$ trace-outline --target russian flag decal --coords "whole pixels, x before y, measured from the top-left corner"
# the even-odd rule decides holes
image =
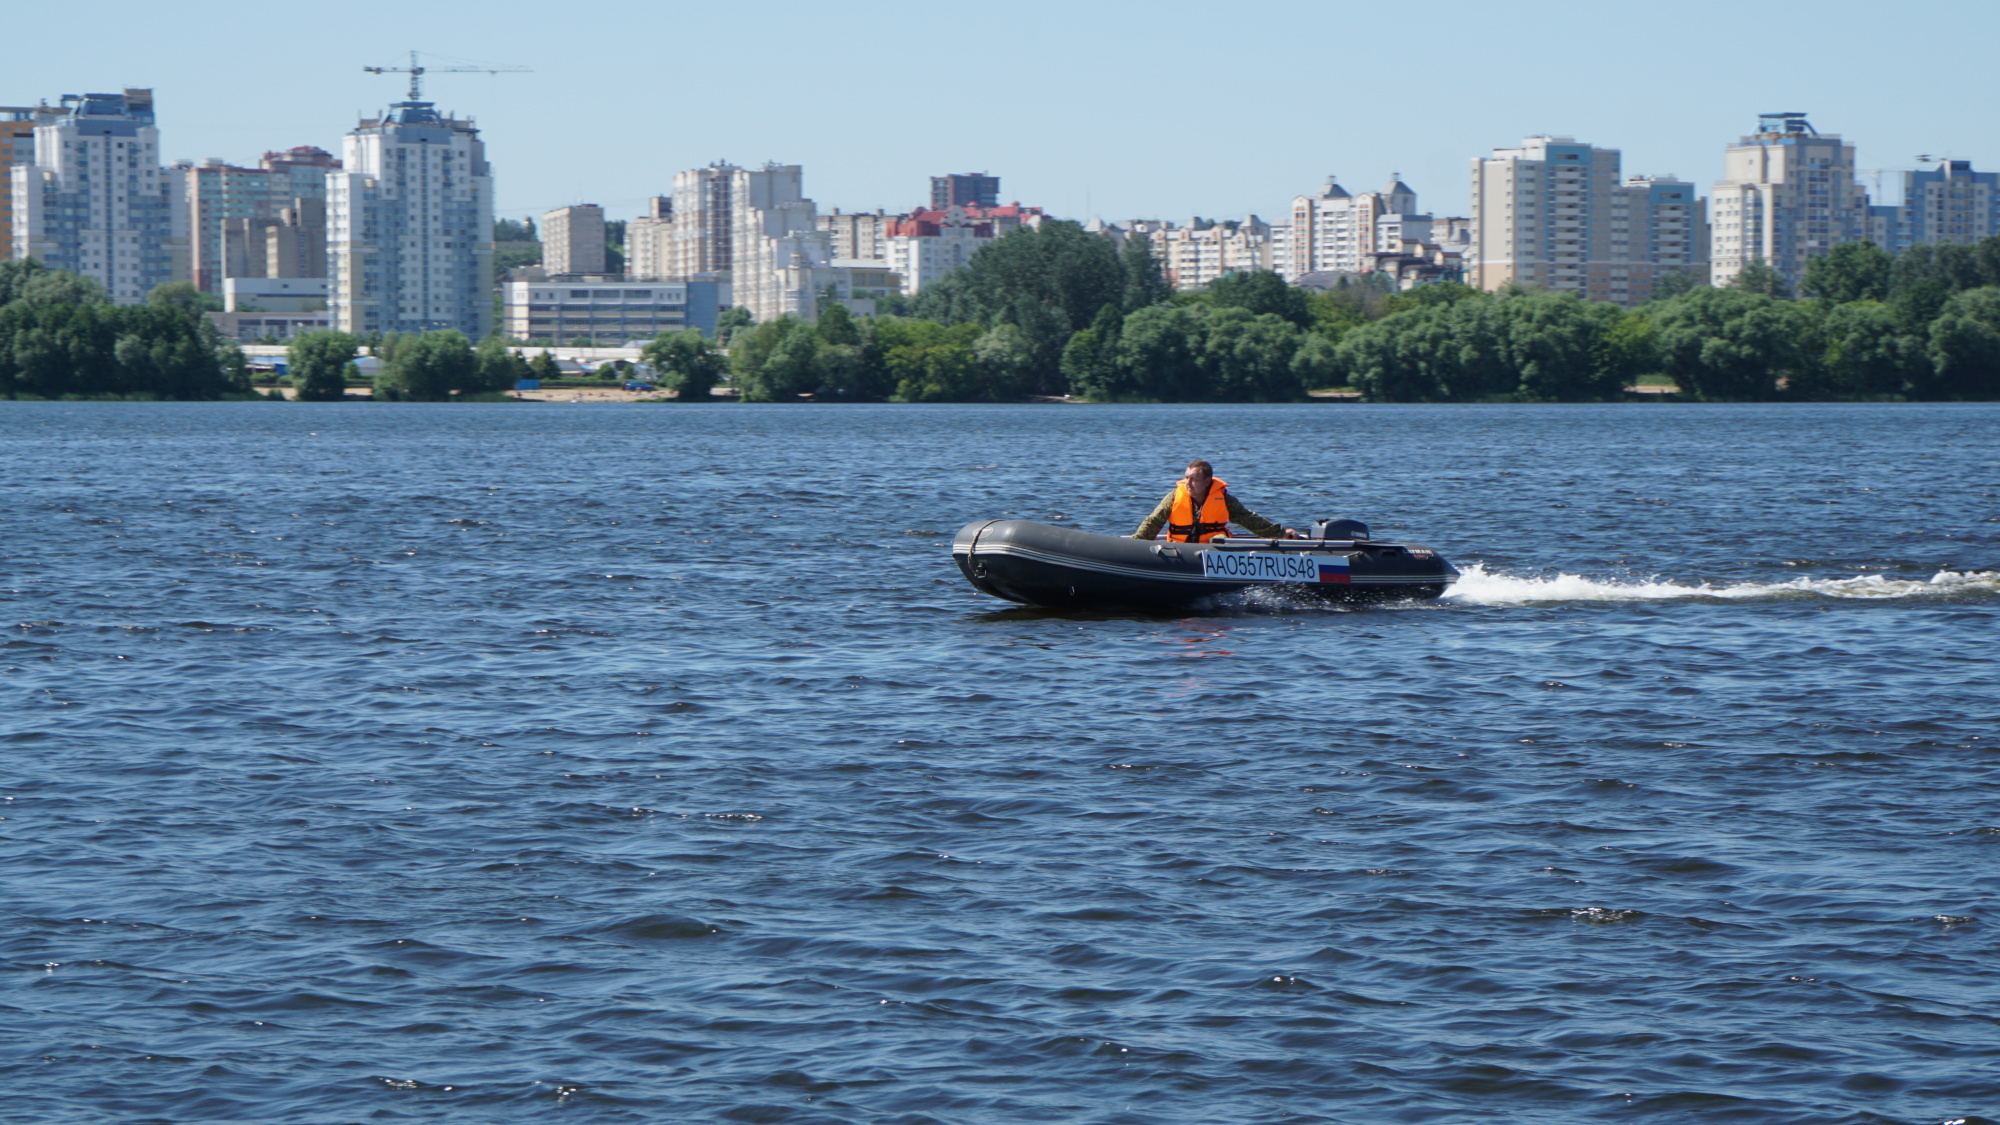
[[[1318,561],[1318,581],[1322,583],[1339,583],[1346,584],[1351,582],[1350,568],[1346,559],[1327,559],[1323,558]]]

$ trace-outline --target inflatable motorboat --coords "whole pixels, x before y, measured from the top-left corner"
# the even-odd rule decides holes
[[[1460,575],[1452,565],[1428,547],[1371,541],[1367,527],[1354,520],[1316,521],[1311,538],[1281,539],[1219,537],[1204,543],[1143,540],[1098,534],[1024,520],[993,519],[969,522],[953,539],[953,557],[966,579],[979,591],[1010,601],[1043,608],[1082,609],[1114,607],[1147,610],[1178,610],[1207,597],[1263,586],[1327,600],[1420,599],[1437,598]]]

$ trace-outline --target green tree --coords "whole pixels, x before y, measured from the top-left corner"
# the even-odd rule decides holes
[[[1196,317],[1201,324],[1200,361],[1206,377],[1205,398],[1216,401],[1241,402],[1288,402],[1303,399],[1305,390],[1294,362],[1306,336],[1296,324],[1273,312],[1257,313],[1237,305],[1201,310]]]
[[[1115,359],[1115,381],[1098,398],[1109,401],[1150,401],[1171,402],[1204,401],[1210,398],[1207,372],[1203,368],[1204,322],[1192,306],[1156,305],[1135,311],[1125,318]]]
[[[33,265],[8,263],[0,273],[0,290],[8,299],[0,309],[0,394],[48,397],[137,397],[194,400],[249,394],[247,365],[237,344],[222,338],[208,318],[197,310],[169,305],[121,306],[109,304],[101,287],[74,274]]]
[[[36,262],[33,269],[24,269],[15,276],[14,292],[9,303],[15,301],[32,304],[110,304],[109,293],[95,280],[64,270],[47,269]]]
[[[678,332],[662,334],[643,347],[640,360],[654,370],[661,384],[676,392],[679,402],[712,402],[713,387],[722,380],[728,359],[713,347],[700,330],[691,328]]]
[[[1889,294],[1893,262],[1891,255],[1869,240],[1836,245],[1828,253],[1809,262],[1801,282],[1800,291],[1807,296],[1820,298],[1836,304],[1858,301],[1884,302]]]
[[[147,303],[152,306],[173,308],[188,312],[222,311],[223,302],[212,295],[203,292],[190,282],[168,282],[156,286],[147,294]]]
[[[289,379],[300,401],[340,401],[344,399],[346,384],[351,379],[358,379],[359,373],[353,361],[358,345],[354,337],[338,331],[308,331],[293,337],[287,349]]]
[[[1366,312],[1366,301],[1355,299],[1360,295],[1342,290],[1337,297],[1335,291],[1316,291],[1308,293],[1307,301],[1313,331],[1331,344],[1336,344],[1347,332],[1372,319]]]
[[[1107,305],[1101,309],[1090,327],[1074,333],[1066,344],[1060,363],[1069,393],[1098,401],[1107,401],[1115,395],[1119,377],[1118,348],[1123,329],[1123,317],[1115,306]]]
[[[1935,399],[1988,399],[2000,397],[2000,287],[1988,286],[1963,290],[1950,298],[1930,327],[1929,352],[1933,370],[1914,388],[1921,397]]]
[[[490,336],[480,342],[475,351],[475,375],[472,386],[466,389],[472,392],[498,393],[513,389],[521,380],[533,377],[529,363],[517,352],[510,349],[506,340],[499,336]]]
[[[29,282],[51,271],[39,260],[30,258],[0,260],[0,308],[24,297]]]
[[[736,306],[721,311],[718,317],[715,333],[716,344],[720,347],[729,347],[734,337],[735,333],[754,324],[754,318],[747,308]]]
[[[1784,300],[1792,299],[1791,289],[1782,275],[1762,260],[1752,259],[1746,263],[1728,283],[1726,287],[1733,290]]]
[[[1708,285],[1706,278],[1702,273],[1690,268],[1683,267],[1664,271],[1657,276],[1648,299],[1652,301],[1669,300],[1682,294]]]
[[[1664,369],[1685,390],[1705,399],[1767,399],[1777,395],[1781,383],[1800,373],[1812,352],[1813,326],[1808,316],[1793,303],[1742,288],[1700,289],[1651,307]]]
[[[974,344],[984,334],[976,323],[949,325],[916,318],[878,318],[874,321],[875,339],[886,378],[892,382],[895,398],[910,402],[979,401],[984,391]]]
[[[1308,295],[1305,290],[1287,284],[1279,274],[1269,270],[1227,272],[1208,285],[1205,292],[1211,304],[1217,308],[1240,308],[1254,315],[1271,314],[1302,328],[1312,326],[1314,320]]]
[[[1071,222],[1051,220],[1034,227],[1022,227],[989,242],[972,256],[967,265],[921,291],[916,302],[918,314],[947,324],[969,322],[992,324],[1010,320],[1025,297],[1058,310],[1071,331],[1089,324],[1103,304],[1122,302],[1127,274],[1114,243]]]
[[[784,316],[734,333],[730,354],[734,380],[744,402],[788,402],[817,392],[824,381],[819,361],[821,341],[813,325],[796,317]]]
[[[1173,290],[1164,273],[1161,262],[1155,254],[1152,241],[1148,235],[1141,233],[1128,237],[1121,253],[1121,263],[1125,276],[1122,312],[1128,312],[1166,302],[1172,295]]]
[[[1445,378],[1456,371],[1457,350],[1451,325],[1447,324],[1448,306],[1409,309],[1353,329],[1342,336],[1334,355],[1349,384],[1370,402],[1428,402],[1449,400],[1452,395]]]
[[[1637,373],[1628,369],[1629,359],[1611,344],[1611,335],[1623,319],[1616,305],[1586,302],[1569,295],[1543,293],[1511,298],[1497,303],[1506,321],[1506,347],[1509,364],[1517,374],[1517,396],[1525,400],[1566,402],[1615,400],[1621,396],[1627,380]]]
[[[1456,281],[1442,281],[1434,284],[1420,285],[1408,290],[1389,294],[1386,301],[1386,312],[1391,314],[1407,309],[1454,305],[1463,300],[1491,300],[1493,295]]]
[[[850,311],[836,300],[824,303],[819,315],[816,329],[821,340],[829,344],[859,346],[862,341],[861,331]]]
[[[408,401],[427,402],[450,401],[456,392],[474,392],[485,389],[480,380],[479,364],[469,341],[456,329],[434,330],[397,341],[389,349],[391,354],[375,381],[375,397],[382,401]]]
[[[1826,348],[1821,362],[1811,373],[1793,382],[1791,389],[1798,397],[1818,399],[1880,398],[1901,395],[1927,378],[1930,363],[1925,351],[1926,340],[1902,332],[1895,310],[1877,301],[1855,300],[1830,307],[1820,324]]]
[[[545,382],[561,378],[562,373],[559,365],[548,351],[544,350],[526,362],[529,373],[527,377]]]

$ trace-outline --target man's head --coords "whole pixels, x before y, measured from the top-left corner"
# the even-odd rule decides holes
[[[1213,477],[1213,469],[1209,462],[1200,459],[1196,459],[1189,462],[1184,474],[1184,478],[1192,487],[1205,487]]]

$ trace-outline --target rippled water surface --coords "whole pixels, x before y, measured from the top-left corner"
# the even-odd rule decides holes
[[[0,1120],[30,1122],[714,1121],[812,1123],[1936,1122],[2000,1105],[2000,407],[1989,405],[1489,407],[736,407],[0,403]],[[1442,602],[1338,611],[1254,599],[1183,619],[1022,611],[972,592],[949,561],[949,534],[971,518],[1008,515],[1127,533],[1193,455],[1208,456],[1250,506],[1287,522],[1348,515],[1444,552],[1467,576]]]

